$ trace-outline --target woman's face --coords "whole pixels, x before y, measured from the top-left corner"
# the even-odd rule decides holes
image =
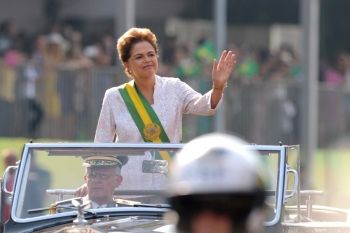
[[[130,57],[128,61],[124,63],[125,68],[130,71],[129,72],[135,80],[136,79],[153,78],[154,77],[157,71],[158,67],[158,59],[157,54],[155,50],[151,44],[147,41],[142,41],[137,43],[136,43],[131,50]]]

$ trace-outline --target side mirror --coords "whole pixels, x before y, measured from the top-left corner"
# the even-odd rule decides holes
[[[144,160],[142,164],[142,172],[145,173],[154,173],[167,174],[168,172],[168,161],[164,160]]]
[[[3,177],[3,191],[8,194],[11,195],[13,194],[13,188],[15,180],[15,179],[17,172],[18,166],[8,166],[5,171]]]

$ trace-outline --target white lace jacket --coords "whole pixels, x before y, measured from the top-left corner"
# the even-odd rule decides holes
[[[171,143],[177,143],[181,142],[182,136],[182,118],[183,114],[212,115],[216,112],[218,105],[215,109],[211,109],[210,101],[211,95],[211,90],[203,95],[192,89],[189,85],[177,78],[164,77],[156,76],[156,80],[154,94],[154,104],[152,106],[163,126],[169,138]],[[139,143],[144,141],[125,104],[119,92],[118,87],[114,87],[107,90],[104,97],[95,135],[94,142],[113,142],[114,135],[116,135],[116,142],[120,142]]]

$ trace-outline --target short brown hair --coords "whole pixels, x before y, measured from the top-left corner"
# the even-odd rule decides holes
[[[130,54],[131,49],[132,49],[135,44],[142,41],[146,41],[150,43],[153,47],[154,48],[156,53],[158,54],[158,50],[157,39],[155,35],[150,29],[146,28],[138,28],[132,27],[134,28],[131,28],[127,31],[118,39],[116,47],[117,50],[119,55],[119,58],[122,63],[127,62],[131,55]]]

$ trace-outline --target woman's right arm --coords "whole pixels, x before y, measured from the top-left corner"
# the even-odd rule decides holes
[[[113,142],[115,137],[116,132],[115,125],[112,108],[111,107],[111,96],[107,90],[104,96],[104,97],[99,117],[96,129],[95,135],[94,142]]]

